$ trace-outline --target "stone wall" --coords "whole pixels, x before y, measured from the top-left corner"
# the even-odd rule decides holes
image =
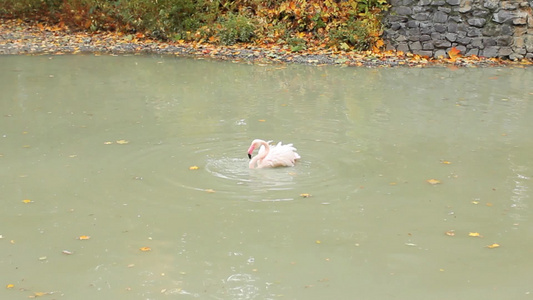
[[[496,57],[512,59],[533,58],[533,0],[510,0],[506,1],[494,0],[390,0],[391,8],[384,19],[386,28],[383,36],[388,50],[396,50],[431,57],[447,56],[448,51],[453,47],[461,51],[461,55],[475,55],[485,57]]]

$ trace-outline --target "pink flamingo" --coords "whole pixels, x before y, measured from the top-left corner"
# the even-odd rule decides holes
[[[296,160],[298,160],[301,158],[292,144],[282,145],[280,141],[276,146],[271,145],[263,140],[257,139],[252,141],[252,142],[248,150],[248,157],[251,159],[249,163],[249,169],[260,168],[268,168],[286,166],[294,166]],[[257,155],[252,158],[252,154],[254,149],[260,145]]]

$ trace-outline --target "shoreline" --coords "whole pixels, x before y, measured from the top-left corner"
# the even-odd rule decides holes
[[[376,68],[381,67],[488,67],[511,66],[533,66],[533,60],[513,61],[474,57],[458,57],[454,59],[429,59],[416,55],[392,52],[375,53],[369,52],[348,52],[327,50],[291,52],[282,45],[268,45],[262,46],[241,44],[230,46],[219,46],[205,43],[189,42],[167,42],[146,38],[140,34],[125,34],[118,32],[71,32],[66,28],[62,28],[58,26],[49,26],[35,22],[28,23],[20,20],[0,19],[0,55],[41,55],[84,54],[135,55],[169,55],[194,58],[205,58],[254,64],[286,64],[329,65]]]

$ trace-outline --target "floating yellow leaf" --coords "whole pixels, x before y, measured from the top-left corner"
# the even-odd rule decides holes
[[[78,239],[81,240],[86,240],[90,239],[90,236],[82,235],[83,236],[79,236]]]
[[[487,245],[486,247],[490,249],[496,248],[500,247],[500,245],[496,243],[495,243],[491,245]]]
[[[451,164],[451,162],[450,161],[442,160],[441,159],[441,163],[444,164]]]
[[[475,232],[469,232],[468,236],[469,235],[471,237],[483,237],[479,234],[481,233]]]
[[[432,185],[440,184],[441,182],[440,180],[434,179],[429,179],[425,181]]]
[[[321,241],[320,240],[316,240],[315,243],[317,244],[321,244]]]
[[[128,144],[130,142],[126,140],[121,139],[123,140],[117,140],[116,143],[118,144],[122,144],[120,145],[124,144]]]
[[[49,294],[45,292],[34,292],[34,297],[38,297],[43,296]]]
[[[445,235],[450,236],[455,236],[455,234],[454,230],[448,230],[450,231],[446,231],[445,234]]]
[[[194,165],[195,166],[191,166],[190,165],[189,170],[197,170],[200,168],[198,166]]]
[[[205,189],[206,192],[211,193],[215,193],[215,190],[211,189]]]
[[[21,201],[26,204],[34,202],[33,201],[29,199],[25,199]]]
[[[14,284],[7,284],[6,287],[8,289],[14,288]]]
[[[264,119],[260,119],[257,121],[262,122],[266,122],[266,120]]]
[[[109,141],[104,142],[105,145],[109,145],[113,144],[113,142]]]
[[[300,194],[301,197],[306,198],[311,197],[311,194],[305,193],[301,193],[303,194]]]
[[[477,204],[475,205],[479,204],[479,201],[475,201],[477,200],[473,201],[470,203],[475,204]]]
[[[151,251],[151,248],[149,247],[142,247],[138,249],[143,252]]]

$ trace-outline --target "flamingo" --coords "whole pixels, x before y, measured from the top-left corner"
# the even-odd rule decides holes
[[[284,145],[280,142],[274,146],[263,140],[259,139],[254,139],[251,144],[248,150],[248,156],[250,160],[249,165],[249,169],[260,168],[269,168],[285,166],[295,166],[295,161],[301,158],[292,144],[288,144]],[[253,150],[260,145],[257,155],[252,158]]]

